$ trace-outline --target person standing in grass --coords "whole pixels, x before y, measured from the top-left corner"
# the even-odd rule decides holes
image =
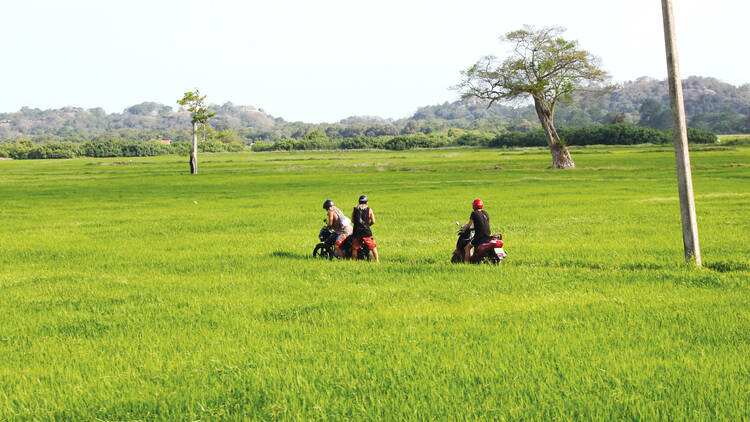
[[[371,251],[376,262],[379,262],[379,258],[372,232],[370,227],[375,224],[374,212],[369,208],[367,195],[361,195],[358,200],[358,206],[354,207],[351,219],[354,225],[353,234],[354,237],[352,255],[354,260],[357,260],[358,250],[362,248],[363,244]]]
[[[341,249],[341,245],[352,233],[351,221],[344,215],[342,211],[335,206],[333,200],[328,199],[324,202],[323,207],[327,212],[328,216],[328,226],[332,228],[337,235],[337,238],[334,246],[338,257],[343,258],[343,253]]]
[[[475,230],[474,236],[470,243],[467,244],[465,248],[465,262],[469,263],[472,256],[471,249],[482,243],[490,240],[491,234],[489,223],[489,217],[487,212],[483,210],[483,201],[480,199],[475,199],[472,204],[473,212],[471,213],[469,222],[461,228],[464,230],[468,230],[473,226]]]

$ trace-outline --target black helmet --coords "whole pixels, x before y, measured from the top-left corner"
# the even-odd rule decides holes
[[[360,204],[364,204],[368,202],[368,197],[365,195],[361,195],[358,200],[358,201]]]
[[[330,199],[327,199],[323,204],[323,209],[327,210],[332,206],[334,206],[334,201]]]

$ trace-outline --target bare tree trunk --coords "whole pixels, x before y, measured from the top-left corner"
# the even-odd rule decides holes
[[[193,147],[191,155],[190,162],[191,174],[198,174],[197,167],[197,143],[198,135],[197,133],[198,129],[197,122],[193,122]]]
[[[553,161],[552,169],[560,169],[575,168],[575,165],[566,146],[560,139],[553,122],[553,112],[544,101],[535,98],[534,101],[537,114],[548,141]]]
[[[575,163],[574,163],[566,146],[561,144],[556,145],[551,145],[550,150],[553,160],[553,164],[552,168],[557,169],[562,169],[575,168]]]

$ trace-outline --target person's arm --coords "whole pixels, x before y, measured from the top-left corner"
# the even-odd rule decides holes
[[[462,231],[465,231],[469,229],[473,226],[473,221],[470,216],[470,221],[463,226],[462,227]]]
[[[375,224],[375,219],[374,214],[372,210],[373,209],[369,209],[369,217],[370,221],[369,225],[371,226]]]

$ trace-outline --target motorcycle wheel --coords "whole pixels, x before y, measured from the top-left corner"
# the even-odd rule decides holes
[[[317,258],[324,259],[332,260],[334,255],[332,250],[323,243],[319,243],[315,248],[313,252],[313,257]]]
[[[463,258],[460,256],[456,254],[452,254],[451,261],[451,263],[455,263],[454,264],[463,262]]]

